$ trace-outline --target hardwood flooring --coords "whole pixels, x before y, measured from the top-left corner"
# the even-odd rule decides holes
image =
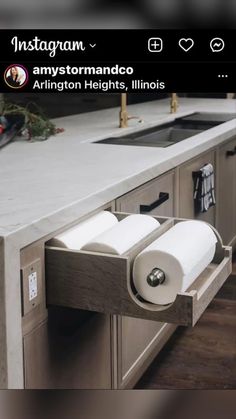
[[[197,324],[194,328],[189,328],[179,327],[168,343],[158,355],[136,386],[139,389],[236,389],[236,276],[232,275],[219,293],[209,306]]]

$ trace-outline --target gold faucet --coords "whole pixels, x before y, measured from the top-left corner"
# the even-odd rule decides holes
[[[177,93],[171,93],[170,109],[171,114],[172,113],[176,113],[178,109],[178,105],[179,106]]]
[[[144,121],[138,116],[131,116],[128,114],[127,107],[127,95],[126,93],[122,93],[121,96],[121,107],[120,111],[119,116],[120,125],[119,123],[120,128],[127,128],[128,126],[128,121],[132,119],[138,119],[140,123]]]

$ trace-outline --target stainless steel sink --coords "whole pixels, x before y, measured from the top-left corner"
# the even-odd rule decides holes
[[[186,116],[181,118],[176,118],[175,122],[184,128],[185,127],[189,128],[190,129],[200,129],[204,131],[211,128],[236,118],[236,114],[234,113],[218,113],[202,112],[198,112]]]
[[[153,144],[157,141],[164,142],[169,142],[173,143],[178,142],[197,134],[197,133],[202,132],[197,129],[189,129],[174,127],[169,127],[150,133],[145,133],[137,138],[136,141]]]
[[[173,122],[149,128],[121,137],[113,137],[98,141],[96,143],[120,145],[135,146],[158,147],[167,147],[177,143],[223,123],[236,118],[236,114],[222,113],[194,113],[185,117],[175,119]]]
[[[123,137],[114,137],[99,141],[99,143],[107,144],[124,145],[138,146],[155,147],[167,147],[185,139],[197,134],[201,132],[200,130],[192,129],[184,129],[172,127],[168,127],[157,131],[146,133],[146,130],[141,136],[138,132],[136,137],[131,136]]]
[[[235,118],[236,118],[236,113],[218,113],[202,112],[198,112],[186,116],[182,118],[178,119],[178,121],[193,122],[205,124],[212,124],[217,125],[231,120]]]

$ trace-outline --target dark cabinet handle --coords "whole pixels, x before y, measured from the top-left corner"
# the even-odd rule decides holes
[[[169,193],[164,192],[160,192],[158,200],[157,200],[149,205],[140,205],[140,212],[150,212],[161,205],[166,201],[169,199]]]
[[[236,147],[232,150],[228,150],[226,153],[226,155],[227,157],[236,155]]]

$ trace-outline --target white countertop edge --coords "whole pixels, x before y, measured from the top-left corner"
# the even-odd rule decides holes
[[[178,144],[171,146],[172,153],[165,160],[138,173],[135,173],[128,178],[110,186],[99,190],[95,193],[78,200],[67,205],[54,212],[50,213],[41,219],[35,220],[28,225],[24,225],[17,229],[17,225],[14,231],[9,231],[5,230],[0,227],[0,237],[6,240],[14,240],[14,247],[22,248],[45,236],[52,234],[56,231],[68,226],[77,220],[98,209],[108,203],[141,185],[170,170],[204,152],[223,143],[236,134],[236,118],[221,125],[219,134],[219,126],[211,129],[181,142],[181,149]],[[193,142],[197,140],[197,144]]]

